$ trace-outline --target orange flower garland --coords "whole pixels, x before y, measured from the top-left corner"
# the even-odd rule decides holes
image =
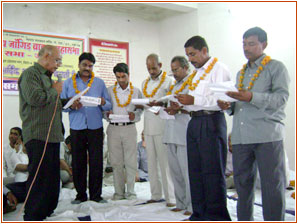
[[[73,85],[73,86],[75,90],[76,94],[80,93],[80,92],[77,87],[76,78],[76,73],[74,73],[72,77]],[[91,74],[91,78],[88,84],[86,85],[89,87],[91,87],[92,83],[93,83],[94,79],[95,76],[93,72]]]
[[[124,107],[128,106],[130,103],[132,98],[133,92],[133,87],[131,82],[129,83],[130,87],[130,94],[129,94],[127,102],[124,104],[120,104],[120,101],[117,95],[116,86],[117,88],[117,82],[115,82],[115,87],[113,89],[114,95],[118,106],[123,108]]]
[[[180,89],[177,90],[173,93],[176,95],[183,91],[185,89],[186,85],[191,85],[192,79],[193,79],[197,72],[196,69],[188,78],[181,86]],[[167,94],[167,95],[171,95],[172,93],[172,91],[174,87],[176,83],[176,80],[174,84],[174,85],[171,85],[169,90]]]
[[[166,72],[163,72],[159,85],[154,89],[150,95],[147,92],[147,86],[150,79],[150,77],[148,78],[147,79],[144,85],[143,92],[144,96],[148,98],[152,98],[156,93],[161,86],[165,80],[166,76]]]
[[[252,88],[254,84],[255,80],[257,80],[261,72],[263,71],[265,67],[271,60],[270,56],[265,56],[261,63],[264,66],[259,66],[256,72],[251,79],[250,83],[249,81],[249,86],[247,88],[247,90],[253,89]],[[241,74],[239,78],[238,90],[243,90],[244,88],[243,82],[244,78],[245,70],[247,68],[247,64],[244,64],[242,70],[241,68],[240,74]]]
[[[192,79],[190,80],[189,81],[189,90],[193,90],[191,91],[195,90],[201,80],[204,80],[207,74],[211,72],[209,71],[211,71],[218,60],[217,58],[214,58],[212,62],[209,65],[205,71],[205,73],[194,83],[192,83]]]

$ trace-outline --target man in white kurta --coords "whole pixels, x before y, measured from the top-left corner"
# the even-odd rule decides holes
[[[136,172],[137,174],[137,132],[135,123],[139,121],[142,113],[142,109],[137,109],[131,102],[132,99],[143,98],[140,90],[132,85],[129,81],[129,73],[128,66],[124,63],[120,63],[115,66],[113,70],[116,77],[117,81],[114,85],[108,88],[108,93],[111,99],[112,105],[112,111],[107,112],[107,116],[110,123],[107,129],[109,157],[111,165],[113,168],[113,176],[115,192],[113,198],[114,200],[129,199],[136,199],[136,194],[134,190]],[[128,117],[126,118],[120,118],[123,120],[118,120],[112,119],[112,115],[123,115]],[[125,181],[126,183],[126,190],[125,187]]]
[[[167,146],[168,160],[172,178],[174,184],[176,203],[176,208],[172,209],[172,211],[177,212],[184,210],[187,210],[183,213],[186,215],[191,215],[192,210],[189,183],[188,166],[187,157],[186,136],[187,126],[190,119],[189,113],[181,108],[177,102],[177,99],[174,98],[169,100],[168,106],[165,110],[169,115],[174,116],[174,119],[167,119],[166,121],[165,132],[164,136],[163,141]],[[181,56],[177,56],[172,59],[171,63],[171,67],[174,77],[176,80],[175,84],[171,86],[170,90],[168,95],[187,94],[188,92],[188,84],[186,84],[189,79],[190,75],[188,75],[189,66],[188,62],[186,58]]]
[[[162,199],[162,189],[163,189],[166,202],[168,207],[172,207],[175,206],[175,202],[174,189],[169,170],[166,148],[162,141],[165,125],[165,121],[154,113],[146,109],[144,113],[144,131],[145,139],[147,146],[148,166],[149,182],[150,180],[151,199],[147,202],[157,202]],[[152,54],[147,57],[146,61],[147,69],[150,75],[147,79],[143,81],[142,86],[143,97],[153,101],[161,97],[165,96],[174,80],[167,76],[165,72],[162,72],[161,67],[162,65],[157,54]],[[157,103],[150,103],[149,106],[158,105]],[[161,182],[160,178],[158,166],[160,167],[161,177]]]

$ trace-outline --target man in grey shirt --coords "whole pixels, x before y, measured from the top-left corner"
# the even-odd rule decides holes
[[[285,158],[283,146],[284,132],[284,125],[282,121],[285,117],[284,109],[289,96],[288,86],[290,81],[286,67],[281,62],[272,59],[264,54],[263,52],[267,45],[267,33],[257,26],[246,31],[243,36],[243,47],[245,56],[248,61],[237,75],[237,85],[239,92],[227,92],[227,95],[238,100],[236,103],[231,104],[227,102],[218,101],[218,105],[224,110],[229,109],[230,114],[234,115],[233,122],[232,136],[234,177],[235,185],[239,197],[237,205],[237,215],[239,221],[253,221],[253,205],[255,181],[257,166],[260,172],[264,221],[283,221],[285,212]]]
[[[170,211],[178,212],[184,210],[185,210],[184,215],[190,216],[192,213],[191,198],[190,193],[188,169],[187,155],[186,138],[187,129],[188,123],[190,119],[189,112],[182,109],[182,106],[179,106],[177,98],[176,100],[171,99],[168,103],[168,107],[164,110],[170,115],[174,115],[176,119],[170,119],[166,120],[165,132],[163,138],[163,143],[167,144],[168,161],[171,174],[174,186],[174,190],[176,201],[176,207]],[[188,62],[186,58],[181,56],[177,56],[172,59],[171,64],[171,69],[173,73],[174,77],[176,81],[170,88],[168,95],[187,94],[189,85],[187,84],[189,80],[189,66]]]

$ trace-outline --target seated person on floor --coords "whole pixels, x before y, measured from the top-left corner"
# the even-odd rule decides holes
[[[19,202],[23,202],[25,200],[26,194],[26,184],[28,177],[29,173],[28,172],[28,167],[29,159],[26,150],[25,146],[23,145],[22,136],[20,138],[20,143],[16,148],[15,146],[16,151],[11,154],[10,160],[13,171],[15,175],[15,182],[13,183],[7,184],[6,186],[16,197]]]
[[[3,214],[5,214],[16,210],[17,203],[18,203],[17,199],[14,195],[9,189],[4,186],[3,187]]]
[[[142,141],[138,142],[137,149],[137,153],[138,171],[136,177],[136,182],[145,182],[149,180],[148,173],[147,155],[146,148],[146,144],[144,138],[144,132],[142,132]]]
[[[9,143],[4,145],[3,150],[3,184],[6,185],[6,184],[14,182],[14,172],[13,174],[14,169],[11,164],[11,157],[12,153],[16,151],[19,147],[21,143],[21,139],[22,132],[21,128],[17,127],[14,127],[10,129],[9,138]]]
[[[65,140],[64,142],[61,142],[60,149],[60,177],[62,182],[62,186],[65,187],[70,188],[74,188],[73,181],[73,177],[71,165],[72,160],[71,149],[71,136],[68,136]]]

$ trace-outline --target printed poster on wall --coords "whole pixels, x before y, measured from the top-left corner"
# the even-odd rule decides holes
[[[128,64],[129,52],[129,46],[128,42],[123,42],[104,40],[95,39],[89,38],[89,51],[96,57],[96,62],[93,68],[93,71],[96,76],[104,80],[107,87],[114,85],[116,79],[113,70],[114,66],[118,63],[124,63]]]
[[[70,77],[74,73],[78,71],[78,58],[85,48],[85,38],[62,36],[58,35],[44,34],[17,31],[13,30],[3,30],[2,56],[3,60],[2,64],[3,68],[2,78],[3,82],[3,94],[10,95],[14,95],[18,94],[18,89],[17,82],[19,77],[24,70],[37,62],[39,50],[45,45],[53,45],[58,47],[62,55],[62,65],[53,75],[53,80],[57,80],[58,74],[62,76],[63,81]]]

